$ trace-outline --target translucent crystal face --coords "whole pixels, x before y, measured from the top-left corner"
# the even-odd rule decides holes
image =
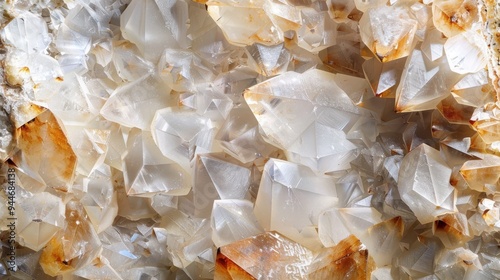
[[[239,0],[100,0],[24,1],[0,1],[0,162],[0,237],[1,241],[0,278],[31,279],[406,279],[500,279],[499,251],[500,209],[500,6],[493,0]]]

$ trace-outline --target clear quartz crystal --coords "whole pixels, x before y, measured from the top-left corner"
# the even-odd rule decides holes
[[[500,279],[499,249],[500,211],[500,30],[500,6],[489,0],[328,0],[114,0],[10,1],[0,3],[0,187],[0,243],[0,278],[31,279],[355,279]],[[10,267],[14,245],[17,269]]]
[[[424,143],[410,152],[402,161],[398,179],[398,188],[402,198],[414,212],[421,223],[425,223],[433,221],[440,215],[456,211],[455,204],[455,191],[449,183],[449,178],[451,174],[451,170],[443,159],[438,151]]]

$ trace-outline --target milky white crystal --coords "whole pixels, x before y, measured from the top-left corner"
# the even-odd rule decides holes
[[[280,160],[272,159],[266,163],[261,183],[255,205],[255,213],[260,224],[267,230],[278,230],[288,237],[307,246],[315,247],[319,245],[319,241],[313,233],[318,223],[319,216],[321,212],[337,205],[338,199],[336,196],[336,191],[333,185],[335,181],[333,177],[327,176],[317,176],[308,167]]]
[[[238,199],[249,199],[249,190],[251,182],[251,172],[250,168],[241,165],[237,162],[228,157],[226,157],[222,154],[217,154],[203,154],[199,156],[195,164],[195,183],[193,187],[193,197],[195,204],[195,214],[199,217],[209,218],[215,200]]]
[[[24,11],[1,30],[0,35],[3,41],[8,44],[12,45],[18,49],[30,54],[45,51],[52,40],[49,36],[46,23],[39,15]]]
[[[485,42],[481,39],[481,35],[474,31],[469,31],[467,32],[463,32],[448,39],[444,45],[444,50],[448,58],[448,62],[450,65],[450,69],[455,72],[460,74],[475,73],[485,68],[487,61],[487,47]]]
[[[139,130],[132,130],[129,134],[127,145],[127,151],[123,158],[123,167],[125,183],[125,187],[128,195],[143,196],[150,196],[156,193],[163,192],[176,195],[185,195],[190,189],[189,175],[182,169],[180,165],[163,156],[158,148],[155,144],[150,133],[146,131],[142,132]]]
[[[440,215],[448,213],[452,213],[456,211],[455,204],[456,198],[454,189],[449,182],[451,170],[441,156],[439,152],[426,144],[422,144],[406,155],[401,164],[398,180],[398,188],[402,199],[412,210],[419,221],[423,224],[434,221]]]
[[[65,205],[59,197],[50,194],[46,192],[42,192],[34,195],[22,201],[19,206],[17,213],[17,217],[18,221],[17,226],[18,234],[23,245],[33,250],[37,251],[43,248],[49,241],[64,225],[65,215],[64,216]]]
[[[356,146],[348,140],[346,134],[358,120],[363,112],[356,108],[349,97],[335,82],[335,75],[319,70],[310,70],[302,74],[289,72],[249,88],[245,93],[245,98],[250,108],[256,117],[266,136],[266,140],[280,148],[289,149],[292,160],[306,165],[322,172],[344,169],[353,157]]]
[[[213,205],[211,225],[213,230],[212,236],[215,246],[220,247],[232,243],[236,241],[262,233],[263,230],[257,221],[253,212],[253,205],[250,201],[231,199],[220,200],[214,201]]]

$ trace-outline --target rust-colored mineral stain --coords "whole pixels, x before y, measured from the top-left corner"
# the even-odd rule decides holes
[[[19,139],[19,147],[28,153],[33,152],[39,153],[39,150],[43,150],[45,145],[53,145],[54,150],[45,154],[48,160],[47,164],[50,164],[50,161],[60,161],[62,157],[63,162],[59,162],[61,166],[65,166],[61,170],[57,170],[60,177],[64,180],[68,181],[72,178],[76,161],[76,156],[68,142],[66,137],[53,115],[48,110],[36,117],[36,118],[20,127],[18,131]],[[31,107],[35,110],[38,110],[37,107]]]
[[[336,246],[327,249],[329,253],[329,265],[321,268],[315,271],[309,275],[309,279],[334,279],[343,280],[347,279],[352,280],[356,280],[369,279],[372,271],[375,269],[375,264],[367,250],[363,249],[360,241],[355,236],[351,235],[337,244]],[[394,222],[398,223],[396,218]]]
[[[434,20],[435,24],[441,28],[446,30],[453,34],[454,34],[468,30],[477,19],[477,6],[473,1],[465,0],[461,6],[457,6],[456,2],[435,4],[435,8],[433,10]]]
[[[29,74],[30,72],[29,68],[25,66],[26,67],[22,67],[19,71],[20,73]]]
[[[55,80],[59,82],[63,82],[64,81],[63,77],[56,77]]]
[[[224,255],[219,251],[217,255],[215,267],[215,279],[228,280],[252,280],[256,279],[243,269]]]
[[[439,111],[440,111],[444,118],[446,118],[449,122],[456,123],[468,123],[474,111],[470,108],[472,107],[462,106],[458,104],[451,104],[450,102],[446,102],[446,100],[444,100],[437,105]]]
[[[49,275],[54,277],[71,271],[75,269],[71,265],[71,260],[65,260],[63,246],[60,236],[56,236],[51,239],[47,245],[43,250],[40,257],[39,262],[41,266],[45,273]]]

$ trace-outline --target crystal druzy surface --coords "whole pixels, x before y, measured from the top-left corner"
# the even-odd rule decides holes
[[[500,279],[500,4],[491,0],[89,0],[0,0],[0,275],[0,279],[131,279],[378,279]],[[15,185],[15,195],[8,193]]]

